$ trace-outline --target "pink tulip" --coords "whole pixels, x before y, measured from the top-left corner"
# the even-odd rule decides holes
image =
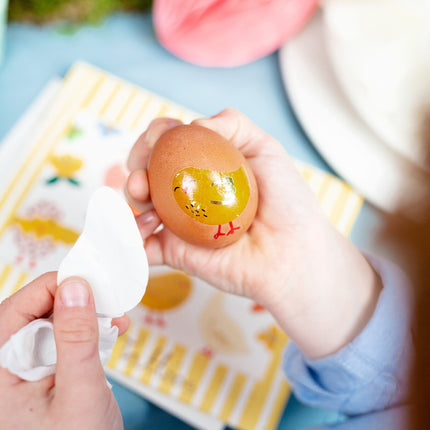
[[[175,55],[187,61],[204,66],[236,66],[249,62],[273,52],[277,49],[289,38],[299,31],[311,16],[316,9],[319,0],[154,0],[153,7],[153,20],[156,33],[159,40],[164,47]]]

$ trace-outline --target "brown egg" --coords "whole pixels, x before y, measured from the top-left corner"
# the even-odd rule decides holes
[[[166,227],[185,241],[198,245],[215,248],[223,247],[236,241],[245,233],[251,224],[256,212],[258,201],[258,193],[255,178],[246,160],[239,150],[218,134],[211,130],[197,125],[180,125],[163,134],[154,146],[149,162],[148,171],[150,194],[156,210]]]

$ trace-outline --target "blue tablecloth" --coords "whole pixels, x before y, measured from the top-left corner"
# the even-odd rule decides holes
[[[227,69],[198,67],[177,59],[160,46],[155,36],[149,14],[120,14],[111,17],[98,26],[82,26],[71,33],[62,25],[39,27],[30,25],[12,24],[7,29],[5,58],[0,70],[0,141],[51,77],[63,76],[76,60],[85,60],[118,76],[148,89],[204,115],[211,115],[229,106],[241,110],[263,129],[278,139],[292,156],[325,170],[331,171],[309,141],[295,118],[282,82],[277,53],[241,67]],[[113,392],[119,403],[127,430],[148,428],[162,430],[168,429],[183,430],[191,428],[113,381]],[[338,414],[332,412],[310,408],[302,405],[292,396],[283,415],[279,428],[291,430],[336,421]],[[370,207],[365,205],[351,234],[351,240],[360,247],[367,249],[379,218]]]

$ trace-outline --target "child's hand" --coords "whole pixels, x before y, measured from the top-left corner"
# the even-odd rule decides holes
[[[195,123],[211,129],[222,135],[243,153],[255,175],[258,186],[259,198],[259,207],[252,225],[244,237],[232,245],[216,250],[202,248],[184,242],[167,229],[146,239],[145,246],[151,264],[167,264],[176,268],[185,270],[228,292],[249,297],[266,306],[277,301],[284,293],[280,287],[279,270],[272,270],[295,264],[289,256],[299,253],[300,249],[290,250],[292,243],[297,244],[296,235],[300,238],[299,245],[303,246],[303,239],[307,237],[311,226],[324,220],[317,201],[304,182],[280,144],[259,129],[240,113],[229,109],[211,119],[195,121]],[[131,201],[136,207],[144,210],[150,208],[150,198],[146,173],[146,168],[152,146],[162,133],[168,129],[179,124],[177,120],[165,119],[156,119],[139,139],[132,150],[129,159],[129,167],[132,172],[129,178],[127,190]],[[149,216],[156,213],[152,211],[142,215],[137,219],[139,224]]]
[[[346,344],[361,330],[372,314],[378,293],[378,280],[371,267],[359,252],[332,227],[323,213],[316,199],[279,142],[261,130],[242,114],[232,109],[227,109],[214,117],[194,122],[211,129],[222,135],[243,153],[255,175],[259,194],[259,207],[251,228],[240,240],[224,248],[214,250],[198,247],[184,242],[166,228],[146,239],[145,246],[150,264],[166,264],[194,275],[225,291],[254,299],[272,313],[293,340],[311,357],[326,355]],[[128,163],[131,171],[127,186],[127,192],[132,204],[145,212],[137,218],[139,227],[147,232],[147,222],[160,221],[151,206],[146,169],[152,147],[161,134],[180,123],[171,119],[156,119],[136,143],[131,152]]]
[[[0,368],[0,429],[31,429],[92,430],[123,429],[120,411],[112,393],[107,385],[105,375],[98,355],[98,331],[96,314],[91,290],[84,280],[69,278],[57,288],[56,273],[51,272],[41,276],[0,304],[0,345],[4,344],[9,337],[32,320],[49,315],[53,308],[54,314],[54,331],[57,349],[57,373],[36,382],[25,382],[5,369]],[[127,316],[114,321],[122,335],[128,324]]]

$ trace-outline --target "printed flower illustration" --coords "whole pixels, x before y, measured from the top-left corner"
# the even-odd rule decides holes
[[[71,141],[72,140],[83,135],[83,130],[74,125],[73,125],[66,137],[67,139]]]
[[[115,136],[121,134],[121,132],[119,129],[112,126],[107,125],[99,121],[97,124],[100,132],[104,137]]]
[[[81,159],[74,157],[70,155],[66,155],[58,156],[54,155],[50,157],[49,161],[52,165],[56,171],[56,175],[46,181],[47,184],[53,184],[61,179],[66,180],[72,184],[76,186],[80,185],[78,181],[74,177],[77,172],[82,168],[83,162]]]

